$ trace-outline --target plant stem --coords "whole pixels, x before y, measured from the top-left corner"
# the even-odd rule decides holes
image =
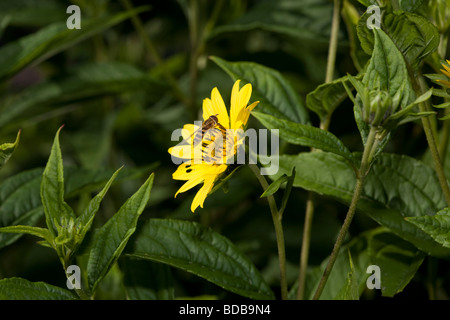
[[[198,68],[197,64],[199,55],[199,32],[198,19],[199,21],[198,12],[199,14],[198,1],[196,0],[191,0],[190,2],[188,18],[189,29],[190,39],[190,61],[189,65],[190,83],[190,98],[189,109],[192,117],[195,118],[195,114],[196,110],[195,106],[197,94]]]
[[[377,147],[378,143],[376,138],[377,130],[375,127],[371,127],[364,149],[363,155],[356,179],[356,183],[352,198],[346,217],[338,235],[328,262],[313,298],[313,300],[317,300],[320,298],[338,255],[341,247],[344,241],[353,218],[356,212],[356,207],[363,190],[364,180],[368,173],[372,162],[371,155],[374,155],[373,149]]]
[[[174,92],[174,95],[183,103],[187,105],[188,102],[180,88],[177,82],[164,63],[150,38],[147,34],[142,21],[137,15],[131,17],[132,23],[143,41],[144,45],[154,61],[161,69],[163,76],[164,76]],[[122,5],[128,10],[134,9],[132,4],[131,4],[130,0],[121,0]]]
[[[297,298],[299,300],[303,300],[304,296],[306,274],[307,270],[309,254],[311,231],[314,212],[314,196],[312,192],[308,192],[308,197],[305,215],[302,243],[300,257],[298,281]],[[334,0],[334,8],[332,20],[332,27],[330,35],[325,82],[331,82],[333,79],[337,49],[340,17],[340,12],[342,0]],[[331,119],[331,114],[329,114],[323,119],[321,119],[320,126],[322,130],[328,131]]]
[[[282,226],[282,222],[281,217],[278,211],[275,200],[272,194],[267,197],[270,209],[275,230],[278,251],[280,274],[281,296],[282,300],[287,300],[288,296],[286,276],[286,258],[285,251],[284,234]],[[269,185],[265,178],[260,174],[260,170],[257,165],[253,164],[249,164],[250,168],[260,183],[264,191],[269,187]]]
[[[429,117],[422,117],[421,119],[424,130],[428,144],[433,160],[437,176],[443,193],[446,200],[447,206],[450,206],[450,190],[447,179],[446,177],[437,145],[436,140]],[[423,90],[422,88],[422,84],[417,78],[413,78],[413,86],[415,90],[417,95],[419,96]],[[423,102],[419,104],[419,111],[422,112],[428,111],[424,102]]]
[[[305,215],[303,235],[302,242],[300,258],[300,263],[298,279],[297,300],[304,300],[304,295],[306,274],[308,263],[310,243],[312,224],[314,213],[314,205],[313,194],[309,191],[308,197]]]
[[[342,0],[334,0],[334,9],[333,11],[332,26],[328,53],[327,66],[325,82],[329,82],[333,80],[334,69],[337,49],[340,18],[340,12]]]

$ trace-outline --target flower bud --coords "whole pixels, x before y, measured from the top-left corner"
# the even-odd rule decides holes
[[[378,126],[382,125],[385,120],[391,115],[392,111],[393,102],[388,92],[378,90],[371,90],[368,95],[369,99],[368,100],[369,106],[365,105],[364,119],[367,123],[373,126]]]

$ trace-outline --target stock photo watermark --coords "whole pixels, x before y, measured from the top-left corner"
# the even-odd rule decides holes
[[[67,14],[71,14],[68,18],[66,22],[66,25],[68,29],[81,29],[81,11],[79,6],[75,5],[70,5],[69,7],[68,5],[66,12]]]
[[[367,288],[371,290],[376,289],[381,289],[381,270],[379,266],[377,265],[371,265],[367,267],[366,273],[371,274],[368,278],[366,282],[366,284]]]
[[[69,265],[66,271],[67,277],[66,285],[69,290],[77,289],[81,289],[81,272],[79,266],[75,265]]]

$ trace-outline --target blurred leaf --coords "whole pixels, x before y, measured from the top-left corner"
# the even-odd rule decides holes
[[[126,290],[128,299],[137,300],[170,300],[175,298],[174,293],[174,286],[171,273],[171,269],[168,265],[139,259],[125,259],[124,274],[125,274],[124,283]]]
[[[160,95],[164,84],[152,77],[146,74],[132,65],[118,62],[105,62],[101,63],[89,63],[84,65],[78,66],[74,69],[72,74],[60,80],[49,81],[34,86],[26,90],[0,109],[1,116],[0,121],[0,127],[35,107],[40,106],[48,107],[54,105],[69,104],[84,99],[94,98],[138,90],[144,90],[150,95]]]
[[[423,216],[409,217],[405,219],[417,226],[429,235],[438,242],[438,243],[447,248],[450,248],[450,208],[444,208],[444,209],[431,216],[425,215]]]
[[[127,252],[129,256],[144,259],[165,263],[194,274],[207,280],[225,289],[240,295],[254,299],[274,299],[274,295],[252,262],[246,257],[226,238],[217,233],[194,222],[168,219],[151,219],[143,225],[130,244],[130,248]]]
[[[59,140],[59,134],[62,128],[62,127],[57,131],[47,164],[42,176],[41,187],[41,198],[45,215],[47,227],[54,238],[58,235],[57,227],[62,224],[62,219],[68,217],[75,217],[73,211],[64,200],[64,182],[63,163]]]
[[[325,83],[320,85],[313,91],[308,94],[306,98],[306,105],[309,109],[313,111],[318,115],[322,122],[326,119],[331,117],[331,116],[334,111],[342,102],[347,96],[347,93],[342,83],[344,82],[348,83],[348,77],[344,76],[331,82]]]
[[[291,0],[266,1],[260,1],[240,18],[225,25],[216,27],[212,32],[211,37],[216,36],[225,32],[240,32],[259,28],[268,31],[275,32],[305,40],[306,39],[318,41],[328,41],[331,28],[331,20],[333,8],[332,2],[325,0],[303,0],[301,1]]]
[[[64,2],[56,0],[17,0],[13,1],[4,1],[0,2],[0,11],[2,15],[6,15],[10,17],[10,25],[17,26],[45,26],[53,22],[65,20],[68,18],[66,11],[68,4],[64,5]]]
[[[422,61],[438,47],[439,43],[439,34],[435,26],[424,17],[413,13],[399,11],[397,12],[387,12],[382,15],[381,27],[386,33],[396,46],[403,56],[408,64],[415,70],[419,67]],[[371,55],[374,47],[374,36],[373,31],[367,28],[367,19],[372,15],[366,12],[361,18],[357,27],[358,35],[362,47],[367,54]]]
[[[419,161],[409,157],[392,154],[381,154],[373,166],[365,181],[364,192],[357,204],[357,209],[367,214],[378,223],[388,228],[398,236],[410,242],[422,251],[438,257],[450,257],[450,250],[437,246],[435,241],[418,227],[406,221],[405,217],[423,216],[432,214],[445,206],[445,201],[437,178],[433,169]],[[331,153],[319,152],[303,153],[295,156],[287,155],[280,156],[280,170],[272,179],[277,179],[280,175],[290,173],[293,167],[296,167],[297,174],[293,185],[299,187],[336,198],[346,204],[350,203],[353,194],[355,183],[355,176],[353,171],[342,158]]]
[[[364,51],[361,46],[361,43],[357,35],[357,26],[360,18],[360,14],[354,5],[348,0],[344,0],[343,4],[342,15],[347,28],[347,31],[350,43],[350,54],[356,69],[361,72],[368,61],[370,57]]]
[[[419,8],[422,4],[423,4],[424,0],[398,0],[399,4],[401,10],[406,11],[412,12]]]
[[[89,255],[89,259],[87,265],[87,269],[88,281],[91,291],[95,291],[96,286],[103,278],[121,254],[130,237],[134,232],[136,228],[138,219],[140,215],[145,208],[150,197],[150,192],[153,184],[154,174],[151,174],[147,180],[139,189],[139,190],[126,201],[115,215],[111,218],[101,227],[95,233]]]
[[[67,29],[66,21],[59,23],[55,23],[41,29],[37,32],[5,45],[0,50],[0,55],[2,58],[0,62],[0,81],[10,77],[29,65],[35,65],[48,58],[88,38],[125,20],[138,13],[145,11],[149,7],[141,7],[136,9],[120,13],[113,16],[107,16],[90,20],[83,20],[83,24],[81,29]]]
[[[217,57],[210,57],[214,62],[226,72],[227,72],[234,81],[238,80],[242,80],[243,84],[251,83],[253,91],[252,96],[253,101],[257,100],[261,101],[255,109],[259,112],[263,112],[281,119],[285,119],[304,124],[308,123],[309,119],[307,111],[301,99],[287,80],[276,70],[251,62],[229,62]]]
[[[68,290],[48,284],[44,282],[32,282],[22,278],[12,278],[0,279],[0,300],[70,300],[74,300],[75,298],[73,294]]]
[[[76,150],[81,167],[92,169],[98,168],[102,166],[110,153],[113,142],[112,139],[115,121],[117,117],[116,112],[107,113],[102,119],[90,119],[89,123],[81,130],[74,133],[70,139]]]
[[[17,146],[19,142],[20,137],[20,133],[21,131],[19,129],[16,139],[14,143],[4,143],[0,145],[0,170],[10,158],[12,154]]]
[[[253,111],[252,114],[267,128],[271,130],[278,129],[281,138],[290,143],[319,149],[325,151],[331,152],[341,156],[347,160],[352,164],[356,162],[353,155],[343,143],[342,141],[330,132],[308,125],[304,125],[286,120],[278,119],[272,116],[266,114]]]

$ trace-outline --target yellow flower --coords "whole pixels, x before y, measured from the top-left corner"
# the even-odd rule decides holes
[[[183,141],[188,143],[169,148],[169,152],[172,156],[183,159],[185,162],[181,164],[173,174],[173,179],[178,180],[188,180],[184,184],[177,192],[175,196],[192,188],[201,183],[204,183],[197,193],[191,205],[191,211],[194,212],[198,206],[202,207],[207,196],[212,189],[215,182],[219,177],[227,168],[228,159],[233,158],[239,145],[243,143],[243,139],[238,139],[237,130],[245,128],[251,111],[260,102],[258,101],[248,105],[252,92],[252,88],[251,84],[247,84],[240,88],[238,79],[234,84],[232,90],[230,104],[230,114],[228,114],[225,104],[220,93],[216,87],[211,91],[211,99],[207,98],[203,99],[203,122],[212,116],[216,116],[218,121],[217,125],[209,130],[203,135],[201,143],[197,146],[194,145],[194,139],[201,130],[201,126],[197,126],[193,124],[185,124],[182,131]],[[225,143],[218,143],[223,140],[224,138]]]
[[[440,71],[445,75],[450,78],[450,67],[443,63],[442,66],[445,68]],[[436,80],[441,83],[449,88],[450,88],[450,81],[442,80]],[[446,60],[447,64],[450,65],[450,61],[448,60]]]

